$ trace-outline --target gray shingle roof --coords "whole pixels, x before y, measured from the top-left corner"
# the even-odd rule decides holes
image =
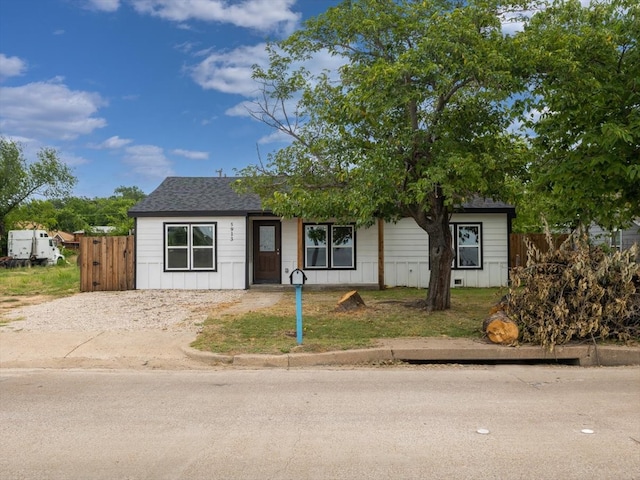
[[[246,215],[252,213],[263,213],[260,198],[254,194],[239,194],[232,188],[232,184],[238,177],[167,177],[151,194],[130,209],[128,213],[130,217],[157,216],[215,216]],[[479,213],[500,212],[507,212],[513,215],[515,211],[514,206],[498,201],[476,197],[463,204],[458,211]]]
[[[159,216],[240,215],[262,212],[261,202],[258,196],[253,194],[239,194],[233,190],[232,183],[238,179],[234,177],[167,177],[151,194],[130,209],[128,213],[130,217],[153,216]]]

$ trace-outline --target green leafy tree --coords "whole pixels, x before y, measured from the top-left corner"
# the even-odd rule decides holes
[[[533,16],[519,39],[531,63],[531,112],[539,113],[528,118],[526,124],[534,133],[531,140],[536,160],[531,166],[531,183],[526,186],[531,195],[525,197],[529,206],[534,206],[553,224],[575,227],[595,222],[607,228],[621,227],[640,215],[640,54],[638,43],[640,28],[640,4],[635,0],[595,1],[585,7],[577,0],[558,1]]]
[[[53,197],[66,195],[76,183],[76,179],[72,174],[71,169],[59,160],[57,152],[50,148],[43,148],[37,154],[38,161],[28,163],[24,156],[20,145],[10,140],[0,138],[0,241],[5,242],[6,230],[5,223],[8,215],[15,209],[34,196]]]
[[[507,101],[512,91],[522,88],[513,72],[513,38],[502,35],[500,14],[511,2],[434,0],[349,0],[306,22],[304,28],[283,41],[269,45],[270,63],[267,68],[254,67],[254,78],[262,84],[262,97],[251,114],[292,138],[292,143],[269,156],[268,161],[242,170],[245,188],[260,193],[265,205],[279,215],[319,219],[338,218],[369,226],[377,218],[392,220],[410,216],[429,236],[430,283],[426,300],[426,308],[439,311],[450,307],[450,280],[453,255],[449,219],[456,206],[475,195],[499,198],[507,197],[515,174],[523,167],[526,149],[520,139],[506,130],[520,104]],[[322,52],[342,61],[337,71],[325,71],[315,74],[307,67]]]

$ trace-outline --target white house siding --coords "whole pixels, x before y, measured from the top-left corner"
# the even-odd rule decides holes
[[[428,287],[430,272],[428,262],[428,236],[412,219],[403,219],[398,222],[385,224],[384,245],[384,256],[385,260],[384,277],[386,286],[404,286],[424,288]],[[508,279],[508,235],[506,214],[458,214],[452,216],[451,223],[482,223],[482,246],[483,268],[470,270],[452,269],[452,285],[459,285],[469,287],[481,287],[506,286]]]
[[[137,221],[136,232],[136,289],[245,289],[246,255],[245,243],[247,239],[245,217],[157,217],[153,218],[139,217]],[[164,272],[164,235],[163,226],[165,222],[170,223],[202,223],[215,222],[217,226],[216,236],[217,246],[217,272]]]
[[[618,232],[618,239],[621,240],[621,246],[622,250],[630,249],[632,245],[637,243],[640,244],[640,220],[632,223],[631,227]],[[594,224],[589,229],[589,236],[595,244],[603,244],[611,246],[612,242],[612,233]]]
[[[311,285],[316,284],[324,285],[347,284],[353,285],[360,284],[378,284],[378,257],[377,226],[365,229],[356,230],[356,268],[347,270],[323,270],[305,269],[303,265],[298,265],[298,244],[297,240],[298,230],[298,219],[282,220],[282,284],[290,283],[289,276],[290,272],[296,268],[303,269],[307,278],[307,284]]]

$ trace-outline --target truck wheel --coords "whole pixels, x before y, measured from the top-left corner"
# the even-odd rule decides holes
[[[31,260],[28,259],[23,261],[23,265],[22,266],[26,268],[31,268],[32,264]]]

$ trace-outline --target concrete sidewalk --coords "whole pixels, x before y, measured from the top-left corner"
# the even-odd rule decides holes
[[[562,363],[585,366],[640,365],[640,347],[579,345],[558,347],[552,352],[533,346],[507,347],[487,343],[481,340],[442,338],[406,338],[381,340],[376,348],[318,353],[294,353],[278,355],[243,354],[232,356],[204,352],[188,347],[196,336],[191,332],[151,331],[51,332],[16,331],[12,332],[0,332],[0,368],[119,368],[142,369],[204,369],[219,366],[234,366],[248,368],[264,368],[268,367],[287,368],[324,366],[378,364],[402,361],[432,363]]]

